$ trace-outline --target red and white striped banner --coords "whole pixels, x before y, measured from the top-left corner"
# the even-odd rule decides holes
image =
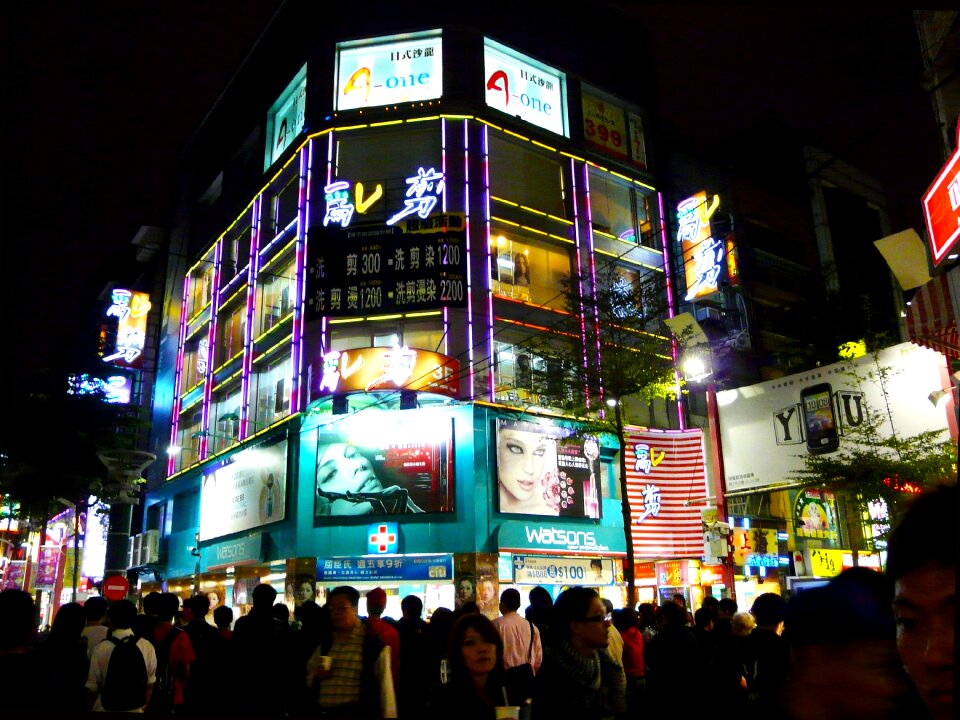
[[[957,322],[954,315],[948,279],[947,275],[938,275],[918,289],[913,298],[907,314],[906,321],[909,339],[915,343],[941,352],[949,359],[960,359],[960,338],[958,334]]]
[[[700,509],[707,494],[702,430],[662,431],[625,428],[627,489],[631,512],[631,528],[635,558],[700,558],[703,554],[703,535]]]

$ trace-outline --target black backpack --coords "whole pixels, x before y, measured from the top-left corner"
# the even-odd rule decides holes
[[[154,643],[157,659],[156,681],[151,696],[147,712],[153,714],[170,714],[174,706],[174,674],[169,661],[171,648],[174,642],[183,630],[173,626],[162,641]]]
[[[127,711],[142,708],[146,704],[147,676],[146,665],[141,651],[137,644],[137,636],[133,635],[120,639],[111,634],[105,639],[115,644],[109,659],[107,670],[100,696],[102,706],[108,711]]]

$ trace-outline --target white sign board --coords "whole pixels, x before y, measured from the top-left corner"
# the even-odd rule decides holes
[[[797,482],[796,473],[805,467],[804,457],[811,455],[825,455],[839,451],[853,442],[856,427],[863,425],[868,412],[877,413],[882,421],[880,432],[887,437],[894,431],[902,437],[932,430],[942,430],[942,440],[950,438],[950,418],[954,412],[952,404],[936,408],[929,399],[930,392],[951,387],[944,356],[937,352],[907,342],[882,350],[876,359],[871,355],[750,386],[717,392],[726,487],[728,492],[765,488]],[[882,367],[887,373],[886,400],[877,376]]]
[[[287,441],[284,439],[278,442],[252,447],[233,454],[204,474],[201,495],[199,539],[203,541],[247,530],[284,519],[285,507]]]
[[[613,585],[615,581],[615,571],[613,559],[608,558],[566,557],[527,555],[513,555],[514,583],[520,585],[575,585],[592,586]]]
[[[567,120],[565,74],[485,37],[484,47],[485,98],[488,106],[517,117],[527,122],[565,137],[569,136]]]
[[[443,92],[442,75],[442,42],[440,30],[421,33],[339,43],[337,47],[337,81],[334,107],[339,111],[430,100],[440,98]]]

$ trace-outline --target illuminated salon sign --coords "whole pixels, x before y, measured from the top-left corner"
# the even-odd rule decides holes
[[[102,377],[98,377],[84,374],[70,376],[67,394],[76,395],[100,395],[106,403],[129,404],[131,396],[132,383],[130,377],[121,374]]]
[[[938,266],[954,247],[960,237],[960,121],[958,121],[958,147],[937,176],[925,194],[922,203],[929,238],[931,255],[934,266]]]
[[[337,47],[336,93],[334,107],[339,111],[425,101],[440,98],[443,92],[442,77],[442,48],[441,31],[426,32],[339,43]]]
[[[391,348],[381,347],[326,352],[321,359],[321,372],[312,374],[315,379],[312,394],[313,398],[334,394],[388,390],[407,390],[436,393],[455,398],[459,395],[459,362],[447,356],[429,351],[395,345]]]
[[[487,105],[546,130],[568,137],[565,75],[557,70],[485,37],[484,44],[485,96]]]
[[[267,146],[265,156],[265,169],[274,163],[303,129],[305,124],[306,81],[306,65],[304,65],[271,108],[267,116]]]
[[[711,294],[718,290],[720,275],[724,268],[723,262],[725,249],[723,241],[712,237],[710,218],[719,206],[719,195],[708,198],[704,190],[684,200],[677,207],[678,240],[681,244],[687,291],[685,298],[688,301]]]
[[[111,303],[105,314],[107,318],[116,318],[117,324],[116,344],[113,349],[102,357],[103,362],[111,363],[123,367],[139,368],[142,364],[142,354],[145,344],[147,316],[151,306],[148,294],[119,288],[115,288],[111,293]]]

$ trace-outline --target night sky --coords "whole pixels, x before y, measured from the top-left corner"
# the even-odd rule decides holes
[[[141,224],[168,226],[174,194],[173,172],[180,152],[279,4],[276,0],[164,0],[160,2],[4,3],[6,128],[3,161],[8,188],[4,195],[4,359],[12,369],[29,357],[33,367],[60,356],[81,330],[77,309],[91,306],[118,264],[133,257],[129,243]],[[922,67],[911,13],[907,9],[742,9],[620,2],[650,27],[664,129],[692,152],[716,152],[730,135],[759,120],[776,120],[796,127],[820,144],[882,179],[890,194],[893,230],[922,227],[919,198],[942,163],[929,100],[920,88]],[[614,12],[595,2],[588,11],[608,13],[612,22],[623,23]],[[650,69],[617,68],[619,79]]]

